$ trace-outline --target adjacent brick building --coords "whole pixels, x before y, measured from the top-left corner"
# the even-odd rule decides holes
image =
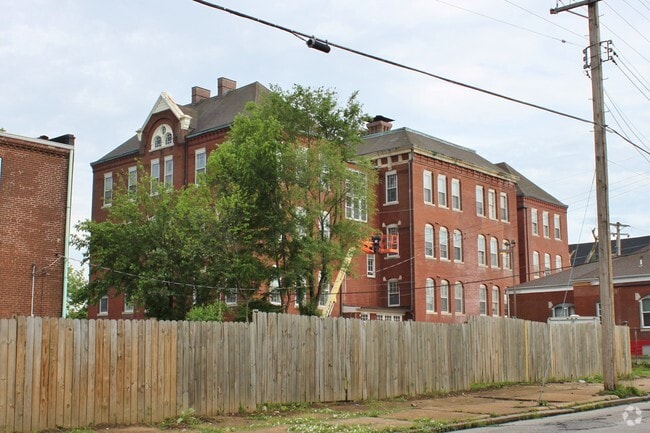
[[[64,313],[64,302],[67,280],[66,272],[70,221],[71,187],[74,146],[74,136],[66,135],[52,139],[41,137],[36,139],[0,132],[0,297],[0,317],[26,316],[61,317]]]
[[[472,150],[405,128],[392,130],[391,120],[378,115],[368,126],[368,134],[359,147],[359,154],[371,159],[377,170],[377,211],[368,222],[379,233],[399,236],[399,251],[395,254],[357,254],[352,261],[351,271],[334,283],[329,296],[324,296],[321,304],[329,314],[375,320],[409,320],[440,322],[462,322],[467,315],[510,315],[505,288],[538,274],[542,254],[561,257],[553,263],[560,266],[569,260],[566,238],[566,207],[506,164],[493,164]],[[116,178],[134,179],[138,162],[161,180],[179,187],[195,181],[197,171],[204,170],[207,155],[224,141],[236,114],[242,111],[246,102],[258,100],[268,90],[256,82],[237,89],[235,81],[219,78],[217,96],[210,96],[210,90],[193,87],[191,104],[179,105],[163,92],[135,136],[92,164],[93,172],[93,220],[105,220]],[[140,317],[141,313],[124,304],[120,298],[105,297],[100,304],[89,309],[90,316],[115,318]],[[531,218],[520,215],[532,209],[538,214],[540,235],[527,235],[522,225]],[[295,311],[294,302],[289,303],[289,312]],[[558,229],[561,236],[552,236]],[[533,261],[534,250],[539,258]]]

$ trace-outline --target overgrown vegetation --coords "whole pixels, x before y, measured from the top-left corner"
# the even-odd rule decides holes
[[[615,395],[620,398],[625,398],[645,395],[645,393],[633,386],[618,385],[616,389],[612,390],[604,390],[600,392],[600,395]]]
[[[217,301],[210,304],[194,306],[188,312],[186,316],[186,320],[191,321],[216,321],[220,322],[224,321],[225,314],[228,310],[228,306],[223,302]]]

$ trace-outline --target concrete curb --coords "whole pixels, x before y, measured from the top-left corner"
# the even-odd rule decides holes
[[[627,405],[646,401],[650,401],[650,394],[645,396],[633,397],[618,399],[604,400],[579,404],[570,407],[543,411],[529,412],[468,421],[446,425],[442,427],[432,428],[431,432],[448,432],[508,423],[511,422],[542,418],[565,414],[581,412],[609,407]]]

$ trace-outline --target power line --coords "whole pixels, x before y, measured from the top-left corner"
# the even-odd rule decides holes
[[[586,37],[568,28],[559,25],[555,22],[533,12],[509,0],[504,0],[508,3],[534,16],[561,29],[573,34],[581,38],[582,39]],[[571,43],[571,45],[580,46],[580,45]],[[563,43],[567,41],[562,40]]]

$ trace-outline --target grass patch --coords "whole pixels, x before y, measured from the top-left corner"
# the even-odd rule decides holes
[[[625,398],[646,395],[642,391],[637,388],[633,386],[623,386],[619,385],[615,390],[604,390],[599,393],[601,395],[615,395],[620,398]]]
[[[650,363],[646,362],[641,362],[643,363],[638,363],[633,365],[632,371],[631,374],[632,378],[645,378],[650,377]]]
[[[160,426],[163,429],[184,429],[201,423],[200,419],[194,416],[195,412],[194,408],[188,408],[180,413],[178,416],[168,418],[161,423]]]
[[[582,380],[583,380],[587,383],[603,383],[603,378],[602,374],[593,374],[595,375],[588,376],[583,378]]]
[[[500,389],[509,386],[518,385],[522,385],[523,383],[512,382],[508,382],[486,383],[483,382],[479,383],[475,383],[470,386],[470,391],[476,391],[489,390]]]

